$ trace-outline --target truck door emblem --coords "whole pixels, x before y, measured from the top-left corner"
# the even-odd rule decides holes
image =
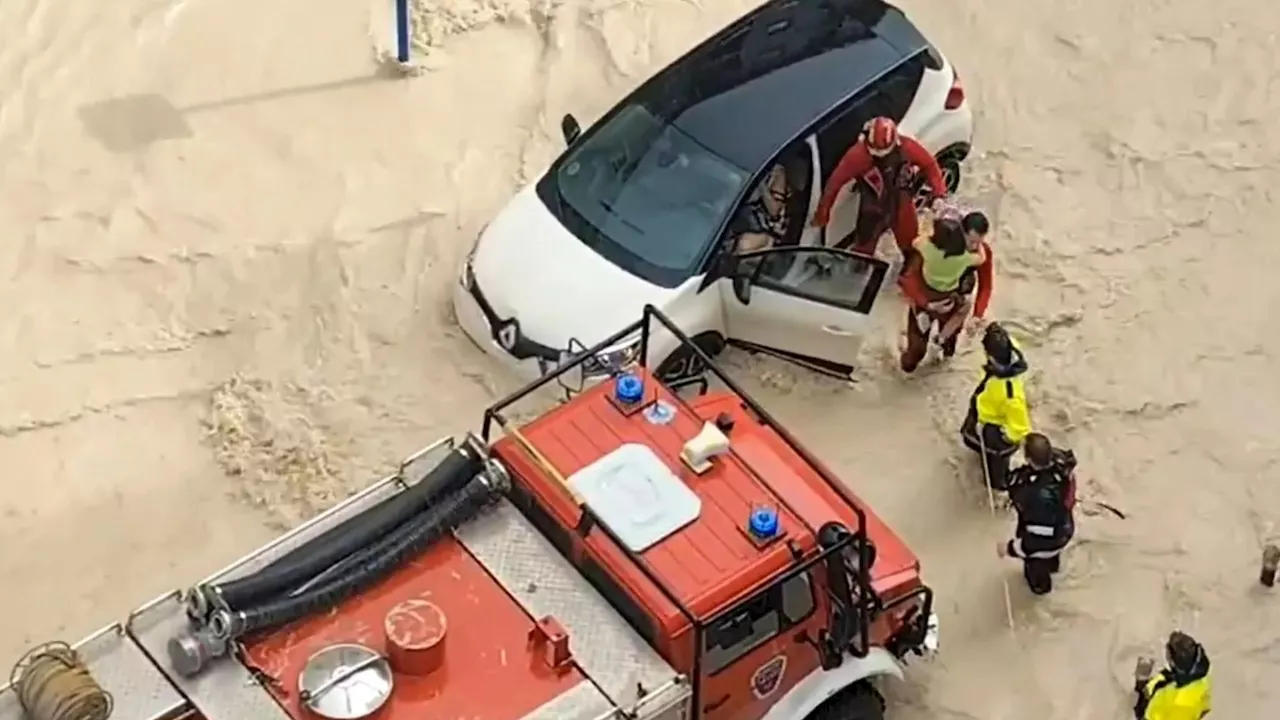
[[[514,349],[517,339],[517,327],[514,322],[510,322],[499,329],[497,333],[497,338],[500,345],[505,349],[509,351]]]
[[[787,663],[787,658],[784,654],[771,659],[756,670],[751,677],[751,688],[754,695],[757,699],[762,699],[770,695],[777,690],[781,683]]]

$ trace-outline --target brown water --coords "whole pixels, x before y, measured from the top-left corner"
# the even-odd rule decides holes
[[[77,637],[157,593],[200,576],[354,487],[417,445],[473,425],[484,402],[510,383],[451,326],[446,299],[459,261],[482,224],[557,152],[560,114],[594,117],[636,82],[747,7],[741,0],[629,3],[454,0],[421,14],[428,72],[409,81],[388,79],[373,63],[374,48],[386,45],[384,8],[319,0],[71,3],[67,0],[7,0],[0,8],[0,270],[0,467],[4,467],[0,569],[7,586],[0,658],[52,636]],[[898,316],[890,302],[856,388],[763,360],[733,356],[727,361],[920,552],[942,612],[943,654],[893,693],[893,717],[904,719],[1122,718],[1132,660],[1179,626],[1205,642],[1215,664],[1217,717],[1270,718],[1280,697],[1280,598],[1256,588],[1256,560],[1280,513],[1275,364],[1280,343],[1268,320],[1280,301],[1271,277],[1280,260],[1272,185],[1280,142],[1275,55],[1280,18],[1268,4],[1179,0],[929,3],[914,1],[906,8],[960,69],[979,114],[978,149],[964,190],[998,217],[999,282],[994,312],[1021,336],[1031,358],[1036,422],[1082,456],[1085,497],[1119,506],[1129,517],[1084,516],[1055,594],[1032,601],[1014,565],[993,553],[1012,521],[992,518],[974,470],[953,435],[977,362],[970,348],[952,363],[904,381],[892,370]],[[1011,581],[1016,633],[1007,628],[1001,579]]]

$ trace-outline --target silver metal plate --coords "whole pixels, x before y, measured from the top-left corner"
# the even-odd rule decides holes
[[[588,680],[584,680],[520,720],[594,720],[619,714],[613,704]]]
[[[678,677],[678,673],[642,639],[618,613],[516,508],[504,499],[492,510],[455,531],[455,535],[532,617],[554,616],[567,631],[574,660],[616,706],[630,710],[639,700],[638,686],[650,693],[669,684]]]
[[[117,626],[110,626],[80,642],[76,647],[94,678],[102,688],[112,695],[114,702],[112,717],[131,720],[161,720],[172,717],[185,706],[183,699],[165,677],[150,661],[141,649]],[[0,693],[0,720],[27,720],[16,695],[11,688],[4,688]]]
[[[394,688],[393,673],[387,660],[375,650],[358,644],[337,644],[322,649],[311,656],[306,662],[298,680],[299,694],[309,710],[319,716],[333,720],[358,720],[374,714],[388,701]]]

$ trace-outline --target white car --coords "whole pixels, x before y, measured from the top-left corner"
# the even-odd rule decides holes
[[[889,116],[939,158],[951,192],[959,185],[961,162],[972,148],[973,116],[957,73],[900,10],[877,0],[829,0],[823,3],[772,0],[722,30],[653,77],[583,133],[571,115],[562,124],[568,148],[539,180],[520,191],[481,233],[462,270],[453,298],[458,322],[476,344],[524,376],[539,375],[569,353],[592,346],[633,321],[648,303],[662,310],[712,355],[731,343],[843,374],[852,368],[888,265],[880,260],[826,247],[854,230],[858,195],[843,191],[825,229],[808,224],[826,180],[871,116]],[[694,355],[660,333],[652,341],[646,363],[671,381],[702,372]],[[627,342],[600,356],[587,368],[588,377],[603,376],[637,358],[638,342]]]

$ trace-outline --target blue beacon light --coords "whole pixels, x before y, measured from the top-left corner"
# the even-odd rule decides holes
[[[639,402],[643,399],[644,393],[644,385],[642,380],[634,374],[627,373],[618,377],[615,383],[615,399],[620,403],[626,405],[631,405]]]
[[[779,517],[777,511],[772,508],[760,507],[752,510],[749,517],[748,526],[751,535],[760,540],[770,540],[779,534]]]

